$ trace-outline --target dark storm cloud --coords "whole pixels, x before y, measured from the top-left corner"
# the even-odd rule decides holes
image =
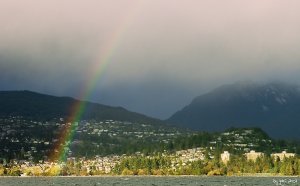
[[[5,0],[0,2],[0,67],[1,71],[0,78],[1,89],[28,89],[51,94],[76,96],[85,84],[90,81],[89,74],[99,61],[101,49],[106,47],[113,33],[118,33],[120,38],[115,41],[110,49],[112,56],[107,67],[103,72],[91,99],[107,104],[123,106],[131,110],[162,118],[166,118],[172,113],[192,100],[195,96],[208,91],[219,85],[242,80],[265,81],[278,80],[299,83],[300,60],[300,22],[299,1],[260,0],[248,1],[231,0],[227,1],[200,1],[196,0],[178,1],[139,0],[135,1],[106,1],[102,0],[76,1],[67,0],[57,1],[29,1]]]

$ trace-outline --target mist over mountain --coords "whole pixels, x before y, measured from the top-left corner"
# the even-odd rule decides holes
[[[121,107],[113,107],[100,104],[96,103],[87,102],[74,99],[70,97],[59,97],[48,95],[38,93],[29,91],[0,91],[0,116],[22,116],[27,118],[31,118],[41,120],[50,120],[54,118],[66,118],[71,117],[74,111],[74,105],[79,104],[86,103],[85,111],[82,116],[81,119],[112,120],[135,122],[144,122],[153,124],[164,123],[157,119],[151,118],[144,115],[129,111]]]
[[[260,84],[249,82],[242,82],[234,84],[222,86],[208,93],[195,98],[192,102],[181,110],[177,112],[167,120],[163,121],[133,112],[131,112],[121,107],[112,107],[96,103],[86,102],[86,109],[81,119],[111,120],[156,124],[163,124],[167,123],[190,129],[205,131],[222,131],[231,127],[258,127],[263,129],[272,137],[290,139],[299,139],[300,125],[300,116],[299,112],[300,108],[300,86],[281,83]],[[21,116],[41,120],[49,120],[60,117],[67,118],[71,116],[74,105],[83,103],[83,101],[78,100],[68,97],[59,97],[41,94],[29,91],[0,91],[0,116]]]
[[[242,82],[234,84],[222,86],[208,93],[195,98],[191,103],[170,117],[167,121],[173,124],[190,128],[192,129],[208,131],[221,131],[230,127],[260,127],[273,137],[278,138],[300,138],[300,87],[296,85],[292,85],[278,82],[266,84],[258,84],[251,82]]]

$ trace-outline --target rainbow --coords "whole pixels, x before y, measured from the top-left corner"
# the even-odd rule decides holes
[[[126,31],[141,8],[143,1],[139,1],[131,10],[129,10],[127,15],[123,17],[123,18],[115,29],[108,38],[106,42],[100,50],[100,53],[96,60],[95,66],[91,67],[90,73],[88,73],[88,79],[79,95],[78,98],[84,101],[76,101],[72,106],[70,110],[70,115],[65,124],[59,135],[58,140],[50,157],[51,161],[57,161],[62,162],[66,161],[67,153],[74,136],[74,134],[85,111],[87,102],[84,100],[89,100],[99,80],[107,67],[112,60],[111,60],[122,40],[122,37]]]

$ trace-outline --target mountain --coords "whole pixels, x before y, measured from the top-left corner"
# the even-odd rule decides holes
[[[300,139],[300,88],[299,86],[280,83],[259,84],[247,82],[233,84],[222,86],[208,93],[195,98],[188,106],[177,112],[167,120],[170,123],[198,130],[211,131],[221,131],[230,127],[260,127],[273,137],[278,138],[289,138]]]
[[[38,93],[29,91],[0,91],[0,116],[21,116],[38,120],[50,120],[54,118],[68,118],[72,113],[72,109],[74,105],[83,103],[83,101],[78,100],[68,97],[59,97],[48,95]],[[154,124],[162,124],[163,122],[157,119],[151,118],[144,115],[129,111],[121,107],[113,107],[95,103],[85,102],[86,106],[86,113],[85,111],[81,119],[87,119],[106,120],[108,119],[113,120],[133,122],[142,122]]]
[[[59,97],[41,94],[29,91],[0,91],[0,157],[4,158],[8,160],[13,159],[40,160],[57,159],[59,155],[59,147],[63,147],[64,152],[70,157],[93,157],[97,155],[104,156],[114,154],[132,154],[136,152],[143,152],[147,153],[155,151],[170,141],[174,138],[186,135],[188,131],[173,126],[167,125],[163,121],[132,112],[120,107],[112,107],[90,102],[86,102],[67,97]],[[72,109],[79,104],[84,104],[86,109],[80,120],[72,125],[68,122],[68,118],[72,116]],[[66,133],[72,134],[72,138],[63,138]]]

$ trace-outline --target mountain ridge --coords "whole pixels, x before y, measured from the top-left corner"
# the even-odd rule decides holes
[[[192,129],[208,131],[221,131],[231,127],[260,127],[269,133],[272,137],[281,138],[299,138],[300,127],[296,125],[300,122],[300,116],[299,112],[300,108],[300,90],[299,86],[276,82],[274,83],[265,84],[249,83],[236,83],[219,87],[210,92],[197,97],[188,105],[174,114],[166,121],[179,126],[184,126]]]
[[[84,102],[86,105],[86,112],[82,115],[82,119],[98,119],[102,120],[109,119],[113,119],[123,121],[144,122],[148,122],[161,124],[165,122],[158,119],[152,118],[145,115],[134,112],[129,111],[122,107],[116,107],[104,105],[99,103],[95,103],[87,101],[83,101],[69,97],[64,96],[62,97],[54,96],[46,94],[39,93],[27,90],[21,90],[15,91],[9,90],[11,91],[0,91],[0,115],[4,116],[11,115],[29,117],[47,120],[59,117],[67,118],[71,116],[72,112],[72,107],[76,104],[80,104]]]

